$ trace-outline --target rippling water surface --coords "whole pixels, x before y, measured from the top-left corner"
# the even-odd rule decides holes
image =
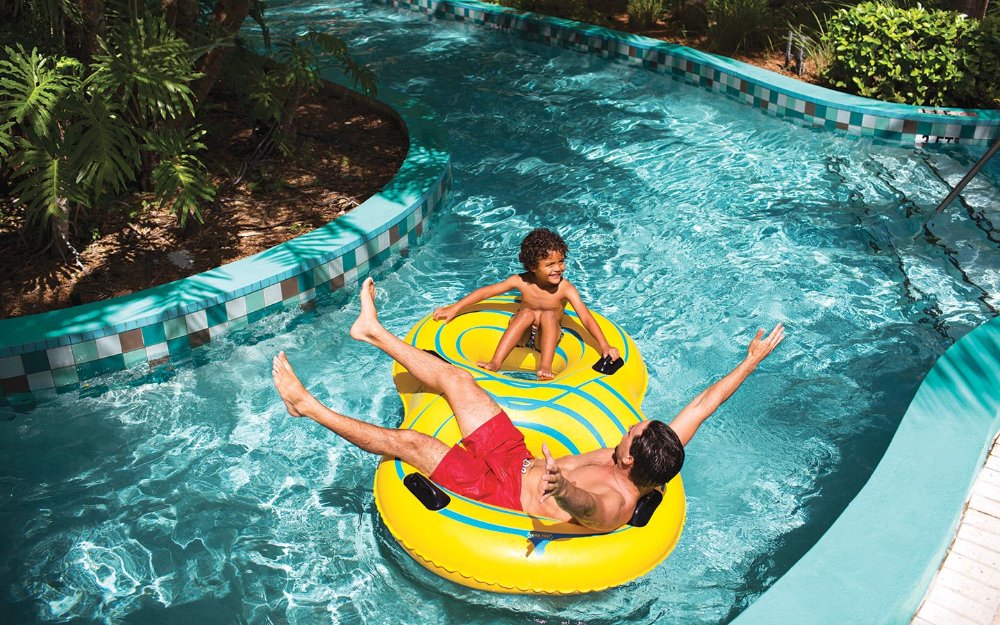
[[[961,335],[996,315],[999,299],[996,171],[974,182],[964,200],[932,220],[933,207],[983,150],[900,149],[803,129],[668,79],[574,53],[360,3],[298,3],[269,8],[273,38],[310,27],[335,32],[376,69],[382,83],[434,106],[448,127],[454,152],[454,189],[425,241],[405,259],[377,272],[382,319],[400,335],[434,307],[517,270],[517,245],[527,230],[542,225],[562,232],[570,247],[568,274],[590,307],[620,322],[635,338],[651,371],[646,415],[668,419],[699,390],[738,362],[754,329],[785,322],[786,341],[692,442],[684,472],[689,508],[686,530],[675,553],[654,572],[622,588],[583,597],[549,598],[494,595],[458,587],[425,571],[401,551],[379,520],[370,492],[376,460],[336,440],[316,425],[287,418],[268,378],[270,357],[284,348],[314,393],[335,408],[390,427],[402,416],[386,357],[349,339],[345,330],[357,312],[356,287],[324,298],[314,313],[274,316],[153,373],[124,372],[77,392],[47,398],[27,412],[1,407],[0,466],[0,588],[5,622],[222,623],[719,623],[730,619],[789,567],[836,517],[875,466],[920,381],[936,357]]]

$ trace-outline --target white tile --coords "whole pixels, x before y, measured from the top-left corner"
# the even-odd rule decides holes
[[[185,315],[185,322],[188,332],[188,334],[208,329],[207,310],[199,310]]]
[[[945,568],[938,572],[937,583],[958,593],[962,596],[975,603],[989,608],[991,617],[994,608],[1000,604],[1000,589],[975,576],[969,576],[946,564]]]
[[[247,312],[246,300],[244,296],[236,299],[227,301],[226,303],[227,319],[231,320],[237,318],[246,316]]]
[[[146,352],[147,360],[151,361],[168,356],[169,354],[167,343],[164,342],[146,347]]]
[[[787,107],[787,97],[783,94],[779,94],[776,103],[778,107],[785,108]]]
[[[985,531],[969,523],[963,523],[960,527],[956,536],[966,539],[984,548],[1000,553],[1000,536],[991,532]]]
[[[941,604],[934,600],[927,600],[920,609],[919,616],[934,623],[942,625],[984,625],[981,623],[977,623],[957,613],[947,606]]]
[[[315,288],[309,289],[300,293],[300,302],[303,303],[308,302],[313,300],[317,297]]]
[[[1000,518],[1000,487],[984,484],[976,484],[968,504],[970,509],[979,511],[996,518]]]
[[[103,358],[116,355],[121,354],[122,350],[119,337],[116,333],[110,336],[102,337],[95,339],[96,348],[99,358]]]
[[[356,268],[348,270],[344,274],[344,280],[345,286],[349,286],[358,283],[358,272]]]
[[[796,99],[794,104],[794,108],[797,112],[801,113],[805,113],[805,104],[806,104],[805,100],[800,99]]]
[[[265,307],[282,301],[280,282],[267,287],[262,290]]]
[[[837,110],[837,122],[845,124],[848,124],[850,120],[850,111],[844,110]]]
[[[363,244],[355,248],[356,266],[360,265],[368,260],[369,256],[369,252],[367,246]]]
[[[343,258],[339,257],[329,262],[326,266],[328,271],[331,278],[343,274]]]
[[[42,390],[54,388],[55,385],[51,371],[43,371],[32,374],[28,374],[27,379],[30,391]]]
[[[974,134],[974,139],[981,140],[987,139],[989,135],[990,127],[981,125],[976,127]]]
[[[970,509],[967,510],[963,519],[963,523],[976,527],[985,531],[996,535],[1000,535],[1000,519],[977,510]]]
[[[953,137],[958,137],[961,132],[961,126],[956,124],[948,124],[945,128],[945,132],[946,136]]]
[[[220,324],[213,326],[209,328],[209,335],[212,340],[221,335],[225,334],[228,331],[229,325],[228,321]]]
[[[903,131],[904,119],[892,118],[888,122],[888,131],[901,132]]]
[[[24,374],[23,362],[20,356],[11,356],[13,357],[0,358],[0,378],[13,378]]]
[[[988,549],[967,539],[966,538],[956,539],[952,546],[951,553],[962,558],[976,562],[981,563],[989,569],[1000,571],[1000,553]]]
[[[875,120],[876,120],[875,116],[867,114],[863,114],[862,117],[862,125],[861,123],[862,128],[875,128]]]
[[[75,363],[72,350],[70,346],[62,346],[54,348],[48,349],[47,354],[51,369],[61,368],[74,365]]]

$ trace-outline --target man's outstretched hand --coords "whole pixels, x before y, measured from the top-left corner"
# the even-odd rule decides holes
[[[557,496],[562,494],[566,485],[566,480],[551,454],[546,444],[543,443],[542,450],[545,460],[545,472],[541,479],[542,492],[541,501],[543,501],[549,497]]]
[[[777,346],[784,339],[784,326],[779,322],[765,339],[764,336],[764,330],[759,328],[756,335],[749,345],[747,359],[754,367],[765,359]]]

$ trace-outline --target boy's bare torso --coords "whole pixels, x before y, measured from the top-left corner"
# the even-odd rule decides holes
[[[520,293],[522,299],[520,309],[535,313],[534,325],[539,325],[542,312],[551,311],[557,315],[557,319],[561,319],[565,305],[568,300],[567,292],[570,287],[568,280],[562,279],[557,285],[545,284],[539,284],[531,273],[526,272],[516,275],[516,287]]]

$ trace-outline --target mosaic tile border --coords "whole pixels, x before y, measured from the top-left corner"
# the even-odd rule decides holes
[[[543,16],[470,0],[376,0],[394,7],[424,13],[430,17],[518,34],[524,38],[645,68],[688,84],[712,91],[776,117],[780,117],[801,125],[872,138],[880,142],[908,146],[930,143],[988,145],[1000,135],[1000,110],[934,109],[934,114],[921,107],[883,102],[842,93],[806,83],[744,63],[677,45],[583,23]]]
[[[319,294],[359,282],[375,267],[417,243],[432,212],[439,207],[451,185],[451,164],[445,131],[433,111],[400,94],[381,92],[375,107],[396,117],[409,135],[409,151],[398,173],[380,192],[344,216],[319,229],[254,256],[192,277],[128,296],[47,313],[0,320],[0,399],[52,390],[72,390],[96,376],[139,365],[156,366],[173,360],[229,331],[245,328],[273,312],[311,308]],[[361,97],[348,87],[334,85],[343,95]]]

